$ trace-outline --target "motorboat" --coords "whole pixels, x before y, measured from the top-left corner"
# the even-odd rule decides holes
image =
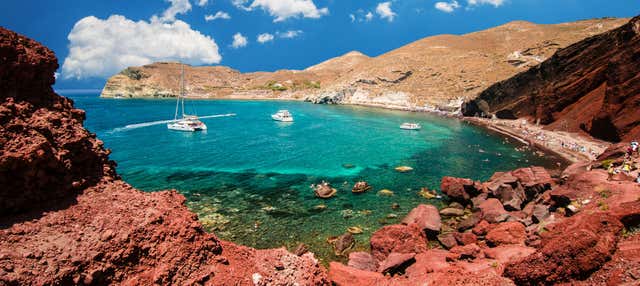
[[[417,123],[404,123],[400,125],[400,128],[406,130],[419,130],[421,129],[421,125]]]
[[[171,130],[193,132],[198,131],[202,131],[207,130],[207,126],[203,122],[199,120],[198,116],[194,115],[189,115],[185,113],[184,102],[185,102],[184,87],[184,65],[182,65],[181,80],[180,93],[177,98],[176,107],[174,115],[174,119],[167,124],[167,128]]]
[[[289,111],[287,110],[279,110],[278,112],[272,115],[271,116],[273,120],[284,122],[293,122],[293,118]]]

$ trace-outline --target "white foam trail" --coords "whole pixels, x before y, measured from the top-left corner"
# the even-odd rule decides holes
[[[111,131],[113,132],[117,132],[134,129],[146,127],[174,122],[177,120],[163,120],[161,121],[155,121],[142,123],[130,124],[123,127],[115,128]],[[230,113],[228,114],[209,115],[207,116],[199,116],[199,119],[213,118],[224,117],[229,117],[237,115],[234,113]]]

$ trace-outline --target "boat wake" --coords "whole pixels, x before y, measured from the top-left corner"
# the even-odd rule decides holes
[[[123,127],[114,128],[111,132],[114,133],[114,132],[118,132],[141,128],[157,125],[172,123],[178,120],[165,120],[148,122],[132,124],[127,125]],[[230,113],[228,114],[220,114],[216,115],[200,116],[197,118],[201,119],[212,118],[225,117],[229,117],[237,115],[234,113]]]

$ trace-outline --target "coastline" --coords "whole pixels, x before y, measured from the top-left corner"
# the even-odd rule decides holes
[[[540,126],[536,126],[521,120],[505,120],[489,119],[474,117],[464,117],[452,112],[443,111],[436,108],[378,104],[374,103],[369,104],[365,103],[341,103],[336,105],[359,106],[366,107],[409,112],[428,113],[449,118],[455,118],[518,141],[521,143],[547,154],[551,154],[560,158],[565,161],[563,165],[569,165],[575,163],[581,163],[593,161],[596,156],[605,150],[611,143],[606,142],[581,134],[564,132],[553,130],[547,130]],[[285,98],[279,97],[267,98],[245,97],[208,97],[204,98],[198,97],[186,97],[192,100],[218,100],[275,101],[284,101],[307,102],[311,104],[317,104],[308,101],[303,98]],[[585,146],[586,152],[582,152],[565,147],[557,142],[563,141],[566,146]],[[132,99],[165,100],[174,98],[136,97],[132,98],[120,98],[125,100]],[[118,99],[111,97],[99,97],[109,99]],[[531,136],[532,134],[545,136],[543,137]]]

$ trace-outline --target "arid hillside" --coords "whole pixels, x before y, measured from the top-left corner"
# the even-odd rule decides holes
[[[559,51],[551,58],[539,65],[510,79],[497,83],[486,90],[476,99],[466,104],[463,113],[468,116],[480,114],[490,115],[495,114],[499,117],[508,118],[525,117],[550,125],[546,128],[574,131],[584,131],[595,137],[609,141],[632,140],[640,137],[640,59],[640,17],[636,17],[626,24],[614,30],[584,40]]]
[[[629,20],[607,18],[549,25],[544,25],[518,21],[483,31],[462,35],[442,35],[425,38],[379,56],[371,58],[358,52],[351,52],[300,71],[288,70],[269,72],[242,73],[226,67],[186,67],[187,94],[192,97],[213,98],[270,98],[306,100],[319,103],[358,104],[407,109],[456,109],[463,100],[473,98],[486,88],[499,81],[504,80],[544,61],[560,49],[583,39],[623,25]],[[171,97],[178,93],[180,66],[174,63],[157,63],[141,67],[131,67],[109,79],[102,93],[102,97]]]

